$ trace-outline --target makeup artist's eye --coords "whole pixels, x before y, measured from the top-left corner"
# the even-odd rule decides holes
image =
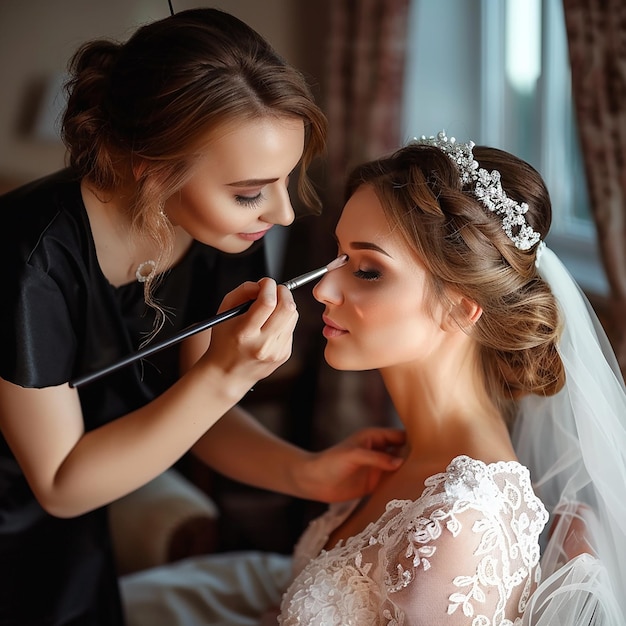
[[[382,276],[381,272],[374,270],[363,270],[359,269],[354,272],[354,276],[360,279],[370,281],[378,280]]]
[[[253,196],[235,195],[235,201],[239,204],[243,206],[254,208],[258,206],[263,200],[263,196],[261,192]]]

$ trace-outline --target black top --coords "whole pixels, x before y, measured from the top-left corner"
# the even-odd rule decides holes
[[[108,365],[137,350],[152,328],[154,313],[143,301],[143,285],[135,282],[116,288],[109,283],[99,267],[87,214],[81,198],[79,182],[70,170],[64,170],[0,197],[0,282],[4,293],[0,310],[0,377],[16,384],[36,388],[58,385]],[[39,506],[5,440],[0,433],[0,622],[2,626],[116,625],[123,624],[107,525],[106,508],[70,519],[53,518]],[[154,341],[159,341],[215,314],[223,295],[245,280],[256,280],[267,273],[262,243],[242,255],[228,255],[195,241],[186,256],[166,274],[154,294],[168,313],[168,320]],[[146,404],[170,386],[178,376],[178,344],[78,388],[86,432]]]

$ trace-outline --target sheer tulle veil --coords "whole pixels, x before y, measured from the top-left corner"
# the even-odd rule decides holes
[[[537,263],[540,275],[550,286],[558,302],[564,321],[564,328],[558,349],[566,369],[566,386],[554,397],[529,396],[522,401],[513,436],[519,460],[529,468],[537,493],[552,515],[543,539],[542,583],[532,596],[524,613],[523,625],[532,626],[626,626],[626,392],[623,379],[612,349],[591,306],[574,280],[554,253],[542,244]]]

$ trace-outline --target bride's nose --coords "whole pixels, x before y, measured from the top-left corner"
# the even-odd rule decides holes
[[[341,271],[340,269],[326,273],[322,278],[314,287],[312,291],[313,295],[317,301],[324,304],[329,303],[336,304],[341,302],[342,298],[340,285],[341,283],[340,277]]]

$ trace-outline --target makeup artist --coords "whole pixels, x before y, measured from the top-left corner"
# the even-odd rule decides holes
[[[236,18],[214,9],[189,10],[140,28],[125,44],[97,40],[81,47],[71,60],[68,103],[62,126],[70,167],[0,197],[3,226],[0,236],[0,275],[3,286],[0,332],[0,619],[2,626],[123,625],[107,523],[106,505],[145,484],[191,450],[219,472],[253,485],[311,499],[334,502],[362,495],[373,487],[384,472],[397,468],[398,460],[382,450],[401,442],[398,430],[367,430],[321,453],[305,452],[273,436],[236,406],[249,389],[288,359],[298,315],[290,292],[265,276],[263,237],[274,224],[288,225],[295,218],[287,188],[291,173],[299,169],[298,193],[311,208],[318,201],[305,172],[324,146],[326,122],[299,72],[285,63],[259,35]],[[68,381],[119,360],[155,338],[163,339],[190,325],[250,299],[256,300],[247,313],[76,390]]]

